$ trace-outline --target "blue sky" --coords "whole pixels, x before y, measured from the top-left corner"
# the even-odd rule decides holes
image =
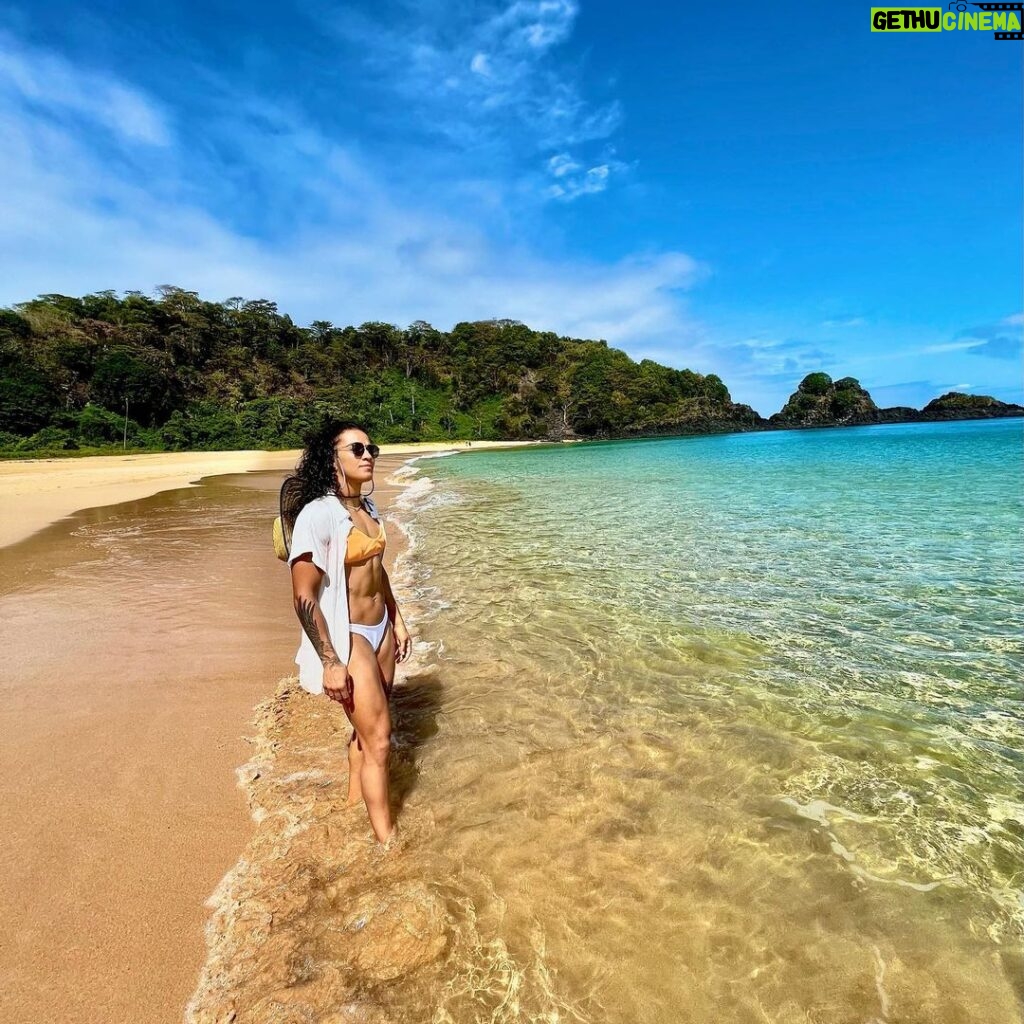
[[[721,375],[735,397],[766,415],[777,410],[807,371],[857,376],[881,405],[920,404],[954,387],[1022,402],[1022,47],[979,32],[891,35],[869,32],[869,5],[847,0],[832,4],[629,5],[568,0],[448,3],[161,3],[0,6],[0,305],[55,291],[72,294],[176,284],[217,300],[235,295],[273,299],[299,323],[427,320],[443,330],[464,319],[507,317],[574,336],[602,338],[634,356]]]

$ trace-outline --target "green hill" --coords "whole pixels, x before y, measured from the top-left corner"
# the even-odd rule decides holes
[[[0,451],[11,456],[108,449],[173,450],[297,447],[312,424],[328,412],[363,422],[378,441],[600,437],[756,428],[764,423],[749,406],[735,405],[720,378],[633,359],[603,341],[564,337],[510,320],[464,322],[445,333],[420,320],[403,329],[380,321],[340,327],[323,320],[300,327],[268,300],[204,301],[194,292],[164,285],[155,298],[139,292],[102,292],[77,298],[51,293],[0,311]]]

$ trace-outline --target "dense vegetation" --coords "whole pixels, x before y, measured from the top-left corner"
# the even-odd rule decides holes
[[[951,391],[927,403],[924,410],[925,413],[947,410],[981,410],[1001,407],[1002,403],[990,396],[982,395],[974,395]]]
[[[735,405],[719,377],[668,368],[649,360],[637,363],[605,342],[562,337],[509,320],[459,323],[448,333],[419,320],[404,329],[376,321],[342,328],[322,320],[300,328],[271,301],[234,298],[221,302],[203,301],[196,293],[165,285],[154,298],[139,292],[102,292],[77,298],[51,293],[0,311],[0,454],[19,455],[116,449],[161,450],[297,447],[322,414],[331,413],[361,421],[378,442],[464,438],[604,437],[754,427],[763,422],[749,407]]]
[[[788,427],[795,426],[841,425],[866,417],[870,418],[877,408],[869,393],[862,387],[857,379],[849,376],[834,382],[826,372],[816,372],[806,376],[781,411],[770,417],[770,423],[774,426]]]

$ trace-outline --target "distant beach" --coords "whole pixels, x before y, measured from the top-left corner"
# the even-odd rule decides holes
[[[4,503],[0,521],[0,547],[12,544],[76,511],[135,500],[166,490],[191,485],[202,477],[261,470],[290,470],[302,452],[297,450],[273,452],[258,451],[187,452],[0,461],[0,502]],[[539,444],[531,441],[455,441],[381,445],[382,455],[406,455]]]

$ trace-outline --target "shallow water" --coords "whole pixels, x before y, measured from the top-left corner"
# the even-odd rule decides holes
[[[260,751],[246,770],[259,824],[257,840],[219,894],[212,964],[196,998],[193,1020],[213,1020],[230,1003],[240,1020],[778,1022],[1017,1022],[1024,1002],[1024,730],[1022,726],[1021,423],[1005,421],[660,440],[482,453],[418,462],[399,474],[410,485],[394,507],[415,545],[400,582],[425,648],[416,674],[396,692],[395,786],[406,843],[383,858],[371,849],[363,817],[343,809],[342,722],[286,682],[263,710]],[[258,905],[278,923],[263,934],[238,924],[240,910]]]

